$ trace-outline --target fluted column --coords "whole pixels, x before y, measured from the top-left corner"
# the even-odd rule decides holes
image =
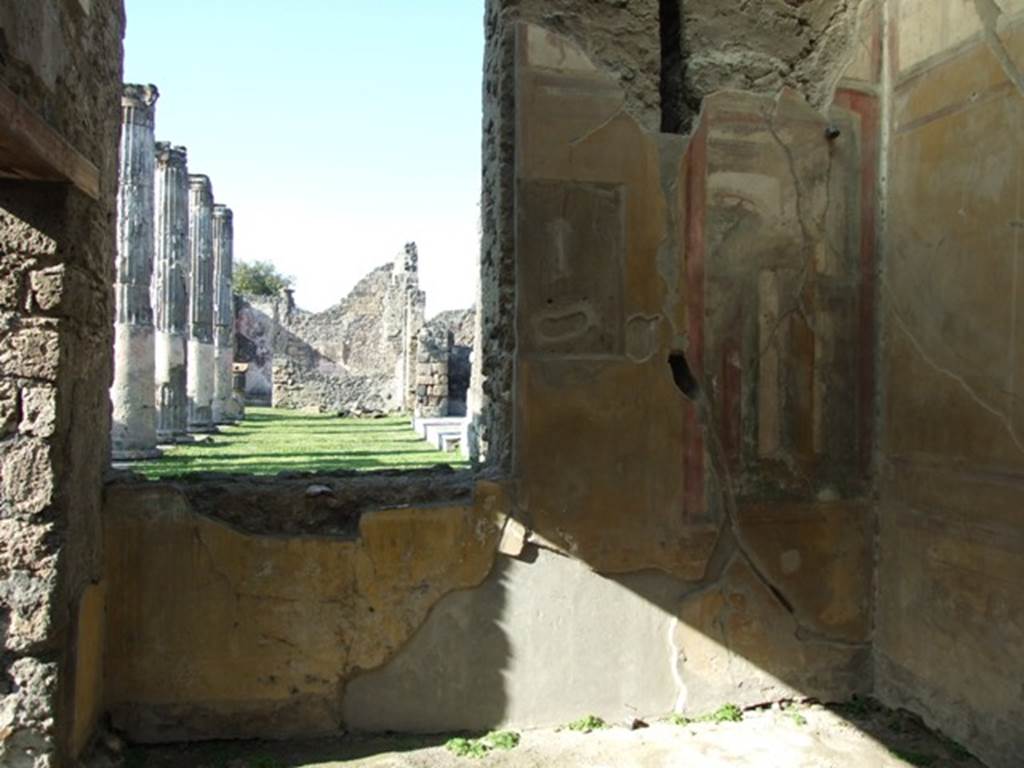
[[[187,364],[189,244],[189,184],[186,149],[165,143],[156,143],[156,209],[155,270],[153,292],[155,316],[155,392],[157,411],[157,437],[162,442],[175,442],[186,438],[188,425]]]
[[[116,306],[115,331],[115,366],[111,397],[113,407],[111,440],[112,454],[116,461],[158,456],[154,388],[154,332],[150,290],[154,256],[154,164],[155,156],[154,123],[158,89],[151,85],[124,85],[122,100],[122,128],[117,209],[117,245],[115,286]]]
[[[234,334],[233,269],[233,214],[230,208],[223,205],[215,205],[213,211],[214,295],[213,315],[214,321],[214,384],[213,417],[215,423],[225,423],[237,420],[239,415],[234,405],[233,388]]]
[[[189,224],[190,260],[187,389],[189,406],[188,427],[191,432],[205,432],[216,431],[213,420],[214,372],[213,314],[214,286],[213,235],[213,193],[209,178],[202,175],[189,175]]]

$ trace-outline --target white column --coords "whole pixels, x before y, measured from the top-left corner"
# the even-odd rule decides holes
[[[215,205],[213,211],[214,297],[213,311],[214,333],[214,383],[213,416],[214,422],[219,424],[233,422],[240,416],[233,397],[234,327],[233,274],[233,214],[230,208],[223,205]]]
[[[190,432],[210,432],[216,430],[213,419],[214,371],[213,314],[214,274],[213,251],[213,192],[209,178],[202,175],[189,175],[189,224],[190,258],[187,389],[189,406],[188,427]]]
[[[153,291],[156,333],[155,338],[155,394],[157,410],[157,437],[162,443],[186,440],[188,423],[187,366],[189,244],[188,229],[189,185],[186,149],[165,143],[156,143],[156,231],[155,252],[156,260]]]
[[[111,447],[114,460],[129,460],[158,456],[156,430],[154,338],[153,315],[150,292],[154,254],[154,169],[155,155],[154,122],[158,91],[153,85],[124,85],[122,100],[122,133],[120,145],[120,167],[117,209],[117,248],[115,294],[116,298],[114,379],[111,387],[112,415]]]

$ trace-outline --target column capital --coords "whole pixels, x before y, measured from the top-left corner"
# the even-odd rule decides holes
[[[145,125],[152,125],[154,121],[155,104],[159,97],[159,92],[156,86],[151,84],[124,84],[122,94],[122,122],[127,123]]]
[[[233,220],[233,210],[228,206],[221,204],[215,204],[213,207],[213,216],[216,218],[220,218],[230,222]]]
[[[213,191],[212,184],[208,176],[201,174],[189,174],[189,184],[190,190],[194,191],[204,197],[208,197],[212,206]]]
[[[157,142],[155,146],[156,160],[159,165],[184,169],[187,168],[187,149],[183,146],[172,145],[170,142]]]

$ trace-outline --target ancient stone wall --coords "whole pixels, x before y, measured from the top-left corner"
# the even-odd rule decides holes
[[[0,528],[0,764],[14,768],[46,768],[68,760],[85,745],[102,710],[97,674],[100,662],[102,595],[98,586],[103,568],[100,513],[103,472],[109,460],[110,406],[108,391],[112,378],[114,233],[118,138],[121,113],[121,42],[124,26],[122,3],[106,0],[85,3],[56,0],[12,0],[0,6],[0,198],[0,354]]]
[[[995,768],[1018,766],[1024,753],[1024,656],[1014,650],[1024,645],[1024,468],[1024,311],[1021,192],[1024,170],[1024,3],[902,0],[891,9],[891,121],[888,127],[888,173],[886,258],[881,290],[883,404],[880,466],[879,597],[876,638],[877,692],[886,703],[915,710]]]
[[[278,304],[271,377],[274,407],[297,409],[309,408],[324,412],[388,412],[402,408],[395,398],[393,376],[398,359],[386,337],[384,309],[392,299],[391,280],[393,265],[389,264],[376,269],[358,283],[343,301],[322,313],[311,313],[297,307],[290,290]]]
[[[420,331],[417,343],[417,360],[415,384],[416,393],[416,402],[414,412],[417,417],[444,417],[449,415],[449,369],[451,356],[452,340],[446,328],[435,326],[427,326]]]
[[[447,366],[448,393],[447,416],[465,416],[468,412],[468,395],[471,385],[474,341],[477,323],[476,313],[475,309],[443,311],[426,323],[426,329],[443,329],[450,337]]]
[[[237,361],[250,364],[246,379],[247,395],[251,402],[264,402],[271,397],[276,407],[318,410],[324,412],[388,412],[413,409],[417,362],[416,343],[423,320],[425,296],[419,288],[416,244],[408,244],[393,262],[380,266],[364,277],[340,303],[320,313],[311,313],[296,306],[291,290],[277,298],[243,297],[236,309],[236,325],[239,341]],[[468,347],[465,327],[460,326],[463,347]],[[462,316],[454,312],[450,321],[465,324]]]

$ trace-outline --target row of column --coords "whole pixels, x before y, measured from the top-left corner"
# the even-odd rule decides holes
[[[241,406],[233,396],[234,318],[232,281],[233,261],[233,222],[230,208],[215,204],[211,182],[207,176],[189,173],[186,148],[155,141],[155,107],[159,91],[152,85],[125,85],[124,90],[117,219],[115,371],[112,389],[112,450],[115,461],[159,456],[157,443],[186,442],[190,433],[216,432],[216,425],[241,418]]]

